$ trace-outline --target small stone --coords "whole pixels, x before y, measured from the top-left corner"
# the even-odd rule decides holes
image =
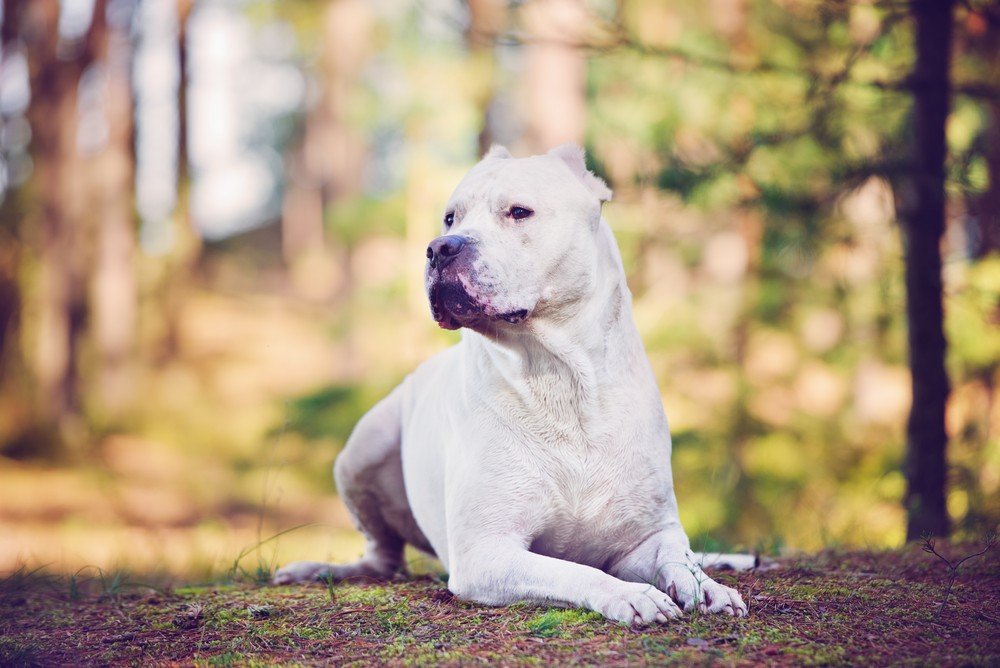
[[[707,647],[710,644],[705,639],[701,638],[688,638],[685,643],[690,646],[696,647],[700,649]]]
[[[275,612],[274,606],[264,605],[249,605],[247,608],[247,612],[250,617],[257,620],[271,618]]]
[[[200,625],[204,610],[204,606],[197,604],[191,604],[183,611],[179,613],[173,618],[172,623],[176,628],[186,630],[196,628]]]

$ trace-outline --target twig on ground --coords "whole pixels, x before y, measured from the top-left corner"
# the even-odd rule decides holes
[[[983,555],[992,549],[997,544],[997,536],[996,532],[989,532],[985,538],[985,546],[981,551],[965,556],[954,563],[939,553],[936,549],[934,539],[929,537],[925,537],[922,549],[926,552],[934,555],[944,562],[949,568],[951,575],[945,595],[935,616],[936,618],[940,617],[946,606],[949,599],[955,582],[958,576],[959,567],[965,562],[973,558]]]

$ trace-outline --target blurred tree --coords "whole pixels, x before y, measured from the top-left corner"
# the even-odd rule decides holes
[[[101,115],[107,131],[106,138],[93,157],[92,186],[97,198],[96,242],[97,246],[92,269],[92,304],[94,341],[98,353],[101,408],[111,416],[120,418],[134,393],[134,366],[136,347],[138,296],[136,264],[136,224],[133,192],[134,172],[134,119],[132,88],[132,23],[134,3],[126,0],[107,8],[97,4],[91,29],[98,41],[96,48],[103,88]]]
[[[163,292],[164,339],[161,353],[164,358],[176,357],[180,349],[179,332],[183,301],[189,293],[202,248],[202,238],[195,226],[191,210],[191,184],[189,142],[189,115],[188,94],[190,85],[190,62],[188,28],[196,4],[195,0],[176,0],[177,27],[177,56],[178,76],[176,102],[177,114],[177,197],[173,219],[174,236],[170,260],[171,267],[164,279]]]
[[[180,224],[178,244],[188,249],[183,253],[196,257],[200,246],[200,236],[195,229],[190,209],[190,176],[188,95],[190,72],[188,33],[188,28],[195,0],[177,0],[177,63],[178,67],[177,110],[178,123],[177,140],[178,147],[177,160],[177,185],[178,189],[177,214]],[[187,260],[188,265],[192,260]]]
[[[28,113],[33,139],[35,202],[22,231],[37,254],[37,280],[23,304],[33,312],[34,350],[26,351],[33,377],[36,400],[34,405],[39,425],[45,428],[59,427],[65,438],[80,426],[79,346],[86,318],[86,263],[87,239],[81,214],[80,156],[77,150],[79,88],[82,74],[95,58],[97,45],[103,38],[104,22],[95,22],[81,35],[60,36],[59,25],[60,3],[56,0],[41,0],[22,7],[22,36],[27,48],[30,78],[31,102]],[[93,5],[94,16],[106,12],[107,0],[100,0]]]
[[[910,147],[912,154],[906,176],[899,181],[897,205],[906,235],[906,269],[907,317],[909,328],[909,357],[912,376],[913,400],[907,430],[907,538],[914,541],[925,535],[948,536],[949,522],[945,499],[947,473],[945,412],[949,389],[949,381],[945,367],[946,346],[943,315],[941,242],[945,227],[945,163],[947,152],[945,127],[949,111],[953,0],[913,0],[910,5],[915,27],[916,60],[911,81],[914,98]]]
[[[465,38],[474,66],[481,66],[484,71],[484,78],[488,79],[489,85],[483,87],[481,96],[477,102],[482,119],[482,129],[478,136],[478,155],[484,155],[496,140],[493,105],[495,101],[495,88],[497,63],[494,51],[498,37],[506,31],[509,18],[507,0],[467,0],[468,10],[468,20]]]
[[[5,303],[16,304],[20,345],[15,355],[24,365],[7,363],[2,371],[27,387],[32,407],[9,425],[8,440],[19,442],[21,454],[48,454],[65,445],[80,446],[87,435],[86,398],[107,417],[119,415],[133,395],[132,375],[135,358],[138,293],[135,264],[135,223],[133,195],[133,109],[131,89],[132,0],[97,0],[82,21],[61,21],[64,6],[56,0],[27,4],[5,3],[4,38],[5,50],[18,38],[26,45],[30,99],[27,114],[32,139],[30,147],[34,168],[31,181],[3,205],[17,201],[24,213],[3,219],[17,224],[4,232],[16,235],[17,241],[4,249],[2,260],[16,263],[16,298]],[[13,362],[10,337],[4,339],[6,361]],[[93,374],[93,396],[86,396],[86,374]]]
[[[539,153],[566,142],[583,143],[587,114],[586,102],[587,60],[582,48],[586,43],[591,14],[581,0],[535,0],[522,6],[523,20],[526,31],[526,48],[523,81],[525,103],[523,107],[524,139],[528,152]]]
[[[15,204],[14,198],[7,195],[0,204],[0,381],[9,380],[9,367],[16,364],[19,353],[17,349],[20,297],[18,285],[18,272],[20,264],[21,248],[15,222],[17,218],[13,211]],[[7,67],[20,51],[18,40],[19,3],[15,0],[3,0],[3,22],[0,28],[0,68]],[[12,120],[5,115],[0,118],[0,127],[7,128]]]
[[[357,128],[353,118],[357,111],[358,91],[363,66],[371,51],[371,35],[374,25],[370,10],[363,0],[333,0],[326,4],[322,14],[323,38],[319,63],[320,80],[315,102],[306,119],[301,142],[292,160],[288,196],[282,222],[283,251],[288,262],[293,263],[310,250],[323,250],[325,242],[323,230],[324,212],[329,206],[360,196],[363,191],[367,154],[366,138]],[[350,253],[345,249],[340,259],[344,278],[341,291],[349,291]]]

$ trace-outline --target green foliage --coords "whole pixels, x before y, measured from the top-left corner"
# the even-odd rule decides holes
[[[890,508],[902,498],[902,485],[882,483],[901,465],[906,404],[906,331],[900,238],[894,212],[901,177],[910,169],[908,137],[910,90],[870,82],[902,81],[913,65],[913,38],[905,6],[755,1],[747,14],[727,19],[708,7],[683,4],[665,7],[643,0],[623,3],[623,46],[590,60],[588,145],[601,154],[613,188],[629,172],[604,156],[620,156],[623,145],[645,157],[630,163],[634,186],[655,186],[669,206],[654,209],[619,200],[608,212],[619,236],[637,307],[654,324],[644,332],[674,429],[674,470],[684,523],[697,540],[748,546],[769,535],[793,544],[814,543],[796,525],[825,540],[900,541],[899,514]],[[995,316],[998,301],[995,259],[955,262],[945,309],[955,386],[995,377],[1000,352]],[[1000,443],[987,427],[980,390],[965,386],[953,402],[969,426],[953,454],[959,488],[951,509],[968,521],[995,522],[997,509],[976,492],[975,466],[993,467]],[[958,98],[949,125],[949,193],[954,199],[978,197],[985,187],[986,109],[981,100]],[[748,253],[745,269],[725,278],[725,263],[739,262],[718,239],[737,232]],[[682,384],[704,383],[705,375],[716,379],[712,396]],[[660,275],[646,266],[650,259],[674,272]],[[646,22],[677,30],[644,30]],[[965,57],[959,69],[978,62]],[[665,310],[663,295],[674,296]]]
[[[404,203],[402,197],[398,195],[391,197],[359,197],[339,201],[328,209],[325,216],[326,227],[333,236],[349,246],[356,244],[359,240],[379,234],[403,235],[405,224]]]
[[[316,439],[325,438],[332,438],[342,443],[346,441],[357,421],[370,406],[367,399],[367,394],[360,387],[351,385],[332,385],[289,401],[287,405],[287,430],[299,433],[308,438]]]
[[[1000,366],[1000,327],[997,322],[998,306],[1000,302],[1000,254],[995,254],[969,267],[948,306],[947,334],[951,349],[951,357],[954,365],[962,367],[962,371],[971,375],[990,374]]]

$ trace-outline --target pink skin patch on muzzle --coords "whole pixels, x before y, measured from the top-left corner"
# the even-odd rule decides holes
[[[460,238],[455,235],[448,235],[434,240],[428,248],[428,262],[425,275],[425,282],[433,317],[440,327],[451,330],[466,326],[475,330],[478,323],[500,320],[513,324],[519,323],[526,319],[529,311],[521,309],[501,313],[493,306],[478,280],[474,266],[479,254],[474,244],[466,238]]]

